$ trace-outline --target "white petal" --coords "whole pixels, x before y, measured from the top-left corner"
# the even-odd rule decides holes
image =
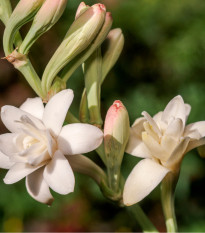
[[[185,129],[184,133],[184,137],[188,137],[187,136],[191,138],[198,139],[199,139],[199,134],[201,138],[202,137],[205,137],[205,121],[201,121],[199,122],[193,123],[186,126]]]
[[[8,133],[0,135],[0,151],[2,151],[5,155],[10,156],[14,155],[13,154],[18,152],[18,150],[14,143],[15,141],[16,136],[17,138],[17,134],[13,133]]]
[[[152,127],[155,132],[156,133],[161,136],[161,133],[159,128],[155,121],[153,119],[147,112],[143,111],[142,114],[147,120]]]
[[[141,118],[137,118],[133,124],[131,128],[134,132],[134,133],[140,137],[141,137],[141,133],[145,130],[144,129],[143,123],[147,120],[143,117],[139,117]]]
[[[161,121],[161,119],[163,112],[161,111],[159,112],[153,116],[153,119],[156,123]]]
[[[1,118],[4,124],[7,128],[10,131],[14,133],[16,132],[20,132],[22,127],[22,123],[20,123],[21,120],[23,116],[27,116],[39,129],[43,129],[45,128],[41,121],[35,117],[24,111],[15,107],[11,106],[3,106],[1,109]]]
[[[169,124],[165,133],[165,134],[169,136],[176,137],[177,139],[181,137],[183,133],[184,129],[183,123],[181,119],[177,118],[175,119]]]
[[[60,151],[56,151],[53,158],[45,168],[44,170],[44,174],[43,175],[46,182],[55,192],[62,194],[67,194],[74,191],[75,180],[73,172],[69,164],[67,159],[65,157]]]
[[[161,146],[161,144],[154,139],[148,134],[145,132],[143,132],[142,135],[143,142],[144,142],[146,146],[154,157],[159,159],[162,160],[166,160],[167,157],[169,157],[169,153]]]
[[[150,152],[142,140],[141,135],[139,138],[138,134],[134,133],[137,132],[131,128],[130,131],[130,135],[128,143],[126,148],[126,152],[132,155],[137,157],[144,158],[151,157],[151,153]]]
[[[31,166],[27,164],[23,163],[17,163],[13,165],[7,173],[4,179],[4,182],[7,184],[12,184],[17,182],[25,177],[36,170],[44,165],[44,164],[39,165],[41,166]]]
[[[178,138],[171,136],[167,135],[164,135],[161,140],[161,146],[166,153],[164,155],[161,160],[161,162],[167,161],[170,157],[173,151],[176,149],[180,142]]]
[[[128,177],[125,183],[123,195],[123,200],[125,205],[129,206],[134,204],[140,201],[150,193],[161,181],[169,171],[169,170],[154,161],[150,159],[143,159],[136,165]]]
[[[191,106],[189,104],[185,104],[186,120],[187,121],[189,115],[191,110]]]
[[[13,165],[14,163],[10,161],[9,157],[1,152],[0,153],[0,168],[6,169],[10,169]]]
[[[200,138],[202,139],[190,141],[186,149],[185,154],[191,150],[195,148],[200,146],[205,145],[205,138]]]
[[[77,154],[86,153],[96,149],[102,142],[103,136],[103,135],[102,131],[98,128],[94,126],[87,124],[80,123],[76,123],[74,124],[70,124],[63,127],[58,138],[58,147],[63,153],[64,154],[70,155]]]
[[[41,168],[26,177],[26,187],[29,194],[36,200],[42,203],[44,203],[48,205],[51,205],[54,199],[50,192],[49,187],[45,181],[44,182],[43,174],[44,168]]]
[[[45,108],[45,110],[43,116],[43,121],[46,127],[50,129],[53,134],[57,136],[59,134],[63,124],[68,110],[72,102],[74,95],[73,96],[73,91],[69,89],[59,92],[50,99]]]
[[[190,138],[186,137],[188,138],[183,138],[183,139],[178,145],[172,153],[168,161],[162,164],[165,166],[171,169],[176,170],[178,169],[185,154],[185,152],[189,143],[190,139]]]
[[[165,123],[169,124],[170,120],[174,118],[180,118],[183,122],[184,126],[185,125],[186,117],[186,108],[183,100],[181,96],[179,95],[175,97],[174,97],[168,104],[165,109],[162,115],[162,121],[167,122]]]
[[[37,97],[35,98],[28,98],[20,107],[20,109],[24,111],[29,113],[35,117],[41,120],[42,120],[44,110],[44,106],[42,101],[41,98]]]

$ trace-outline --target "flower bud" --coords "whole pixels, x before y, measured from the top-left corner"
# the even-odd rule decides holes
[[[66,7],[67,1],[68,0],[46,0],[36,15],[33,21],[33,23],[22,44],[19,49],[19,52],[23,54],[28,53],[28,51],[33,44],[38,38],[52,27],[59,19],[63,13]]]
[[[44,0],[20,0],[20,1],[14,10],[11,16],[7,22],[5,31],[3,39],[4,49],[6,56],[8,55],[14,50],[13,47],[14,38],[16,33],[21,27],[32,19],[41,6],[43,4]]]
[[[100,31],[96,37],[89,46],[71,61],[64,69],[61,76],[65,81],[67,81],[78,67],[89,58],[94,51],[100,46],[105,39],[109,32],[113,22],[112,16],[110,12],[107,12],[105,17],[105,21]]]
[[[91,7],[77,18],[71,26],[66,35],[63,41],[49,62],[46,68],[42,78],[42,86],[45,91],[50,89],[50,86],[53,80],[61,69],[74,58],[91,44],[93,40],[96,36],[101,28],[104,22],[105,18],[105,10],[100,7],[100,3]]]
[[[102,47],[102,54],[103,58],[102,63],[102,79],[101,83],[103,82],[108,73],[112,68],[115,64],[119,57],[122,51],[124,44],[124,37],[122,33],[121,29],[117,28],[110,31],[105,41],[103,42]]]
[[[105,152],[108,157],[111,156],[115,156],[114,160],[116,161],[120,161],[121,164],[122,157],[124,153],[124,150],[126,146],[129,136],[129,128],[130,126],[128,113],[125,107],[120,100],[116,100],[113,104],[109,109],[106,116],[105,120],[104,131],[104,136]]]
[[[122,161],[124,154],[125,148],[127,144],[129,137],[129,132],[130,128],[129,119],[128,113],[124,105],[118,100],[117,99],[109,109],[106,116],[104,128],[104,145],[107,162],[106,165],[107,165],[108,173],[108,178],[110,187],[116,190],[118,189],[119,185],[120,169]]]
[[[77,11],[76,12],[75,19],[76,19],[83,13],[88,9],[91,7],[87,5],[83,2],[82,1],[78,7]]]
[[[66,84],[62,79],[57,77],[54,81],[54,82],[47,95],[47,98],[43,101],[47,103],[54,95],[63,90],[66,89]]]
[[[87,102],[89,113],[90,120],[90,124],[97,125],[100,129],[101,127],[103,122],[101,118],[100,100],[101,92],[101,83],[102,69],[102,65],[101,48],[99,48],[85,61],[84,66],[85,87],[86,88]]]

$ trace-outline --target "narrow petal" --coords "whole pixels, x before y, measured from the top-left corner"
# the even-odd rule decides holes
[[[134,156],[142,158],[149,158],[151,157],[151,153],[150,152],[143,142],[141,137],[137,136],[139,135],[134,132],[136,131],[131,128],[130,131],[130,137],[126,148],[126,152]]]
[[[189,115],[191,110],[191,106],[189,104],[185,104],[186,120],[187,121]]]
[[[42,164],[39,166],[34,167],[24,163],[17,163],[13,165],[7,173],[4,179],[4,182],[7,184],[12,184],[17,182],[25,177],[36,170],[44,165],[45,164]]]
[[[74,95],[73,96],[73,91],[69,89],[59,92],[50,99],[45,108],[45,110],[43,116],[43,121],[46,127],[51,130],[52,133],[57,136],[59,134],[63,124],[68,110],[72,102]]]
[[[143,123],[147,120],[143,117],[139,117],[141,118],[136,119],[131,128],[134,132],[134,133],[140,137],[141,137],[142,131],[143,133],[144,129]]]
[[[54,199],[50,192],[49,187],[45,181],[43,177],[43,174],[44,168],[41,168],[26,177],[26,187],[28,192],[31,196],[31,197],[40,202],[49,205],[51,205]]]
[[[184,137],[188,137],[187,136],[191,138],[198,139],[200,139],[199,136],[201,137],[205,137],[205,121],[201,121],[199,122],[193,123],[186,126],[185,129],[184,133]]]
[[[39,129],[43,129],[45,128],[40,120],[28,113],[22,110],[12,106],[3,106],[1,109],[1,118],[4,124],[7,128],[7,129],[13,133],[18,132],[20,132],[22,127],[22,123],[20,123],[23,116],[27,116]]]
[[[125,183],[123,195],[123,200],[125,205],[129,206],[134,204],[140,201],[148,195],[162,180],[169,171],[169,170],[154,161],[150,159],[143,159],[136,165],[128,177]]]
[[[155,132],[156,133],[160,136],[161,136],[161,133],[159,128],[155,121],[153,119],[147,112],[143,111],[142,114],[147,120]]]
[[[6,169],[10,169],[13,165],[14,163],[10,161],[9,157],[1,152],[0,153],[0,168]]]
[[[58,145],[59,149],[63,152],[63,154],[69,155],[85,153],[89,152],[96,149],[102,142],[103,136],[103,135],[102,131],[98,128],[94,126],[87,124],[80,123],[76,123],[74,124],[70,124],[63,127],[58,138]]]
[[[0,151],[2,151],[5,155],[10,156],[14,155],[13,154],[18,152],[18,150],[14,143],[15,143],[15,139],[17,136],[17,134],[13,133],[8,133],[0,135]]]
[[[165,109],[162,115],[162,121],[167,122],[165,123],[169,124],[170,120],[174,118],[180,118],[183,122],[184,126],[185,124],[186,118],[186,114],[187,114],[185,105],[183,100],[181,96],[179,95],[175,97],[168,103],[168,104]]]
[[[165,134],[169,136],[176,137],[177,139],[181,137],[183,133],[184,129],[183,123],[181,119],[179,118],[174,119],[170,124],[169,124],[165,133]]]
[[[56,151],[53,158],[45,168],[44,171],[43,175],[46,182],[55,192],[62,194],[67,194],[74,191],[75,180],[73,172],[69,164],[67,159],[65,157],[60,151]]]
[[[37,97],[35,98],[28,98],[20,107],[20,109],[26,112],[27,112],[37,118],[41,120],[42,120],[43,116],[44,108],[43,102],[42,102],[41,98]]]

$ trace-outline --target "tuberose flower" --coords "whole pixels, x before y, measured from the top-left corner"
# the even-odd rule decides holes
[[[18,108],[11,106],[3,106],[1,112],[1,119],[11,133],[0,135],[0,167],[9,169],[4,179],[5,184],[12,184],[26,177],[26,187],[28,192],[33,198],[42,203],[51,204],[53,200],[49,188],[61,194],[66,194],[73,192],[75,181],[73,172],[68,161],[64,155],[71,155],[85,153],[95,149],[102,143],[103,134],[101,130],[94,126],[87,124],[78,123],[62,126],[69,107],[73,99],[73,90],[64,90],[53,96],[44,108],[43,102],[39,97],[28,99]]]
[[[125,205],[131,205],[140,201],[152,191],[162,180],[168,172],[179,173],[181,162],[185,154],[192,149],[201,145],[205,144],[205,139],[203,138],[205,135],[205,121],[193,123],[185,126],[187,119],[191,109],[191,105],[185,104],[181,96],[177,96],[169,102],[164,111],[157,114],[152,118],[147,112],[142,112],[143,117],[137,119],[131,127],[130,137],[126,151],[130,154],[144,159],[139,162],[134,168],[128,177],[125,184],[123,196]]]

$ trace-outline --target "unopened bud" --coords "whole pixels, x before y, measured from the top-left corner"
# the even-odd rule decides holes
[[[101,48],[99,48],[85,61],[84,66],[84,71],[85,85],[87,97],[87,102],[89,113],[90,120],[90,124],[96,125],[97,127],[101,128],[103,122],[101,118],[100,98],[101,94],[101,85],[102,65]]]
[[[66,7],[67,1],[68,0],[46,0],[36,15],[33,21],[33,23],[22,44],[19,49],[19,52],[23,54],[28,53],[28,52],[30,48],[40,36],[50,29],[59,19],[63,13]]]
[[[112,68],[115,64],[119,57],[122,51],[124,44],[124,37],[122,33],[121,29],[117,28],[110,31],[105,41],[103,42],[102,47],[102,54],[103,58],[102,65],[102,80],[101,84],[103,82],[108,73]]]
[[[51,59],[46,68],[42,78],[42,86],[45,91],[49,89],[51,84],[53,80],[60,70],[80,53],[90,45],[100,30],[104,22],[105,18],[105,11],[99,6],[101,5],[96,4],[90,8],[77,18],[71,26],[66,35],[63,41]]]
[[[129,130],[130,126],[128,113],[125,107],[120,100],[116,100],[113,104],[109,109],[106,116],[105,121],[104,132],[104,136],[105,152],[109,158],[109,156],[115,156],[114,160],[121,161],[123,156],[126,145],[128,141],[129,135]],[[118,157],[120,156],[121,158]]]
[[[106,116],[104,128],[104,145],[107,162],[106,165],[107,165],[109,182],[110,187],[116,190],[118,189],[119,185],[120,169],[122,161],[124,154],[125,148],[129,138],[129,132],[130,128],[129,119],[128,113],[125,107],[121,102],[122,101],[116,100],[113,104],[109,109]]]
[[[77,11],[76,12],[75,19],[76,19],[83,13],[91,7],[87,5],[83,2],[82,1],[78,7]]]
[[[7,22],[5,31],[3,39],[4,49],[6,56],[10,54],[14,50],[13,48],[14,38],[17,31],[25,24],[31,20],[32,20],[36,13],[44,2],[44,0],[20,0],[18,4],[14,10],[11,16]]]
[[[91,55],[102,43],[105,39],[109,32],[113,22],[112,16],[110,12],[107,12],[105,17],[105,21],[100,31],[96,37],[89,46],[71,61],[64,69],[62,73],[61,77],[66,81],[70,78],[74,71],[84,62],[88,59]]]
[[[63,90],[66,89],[66,84],[61,78],[57,77],[54,81],[54,82],[49,91],[48,90],[47,98],[43,101],[47,103],[54,95]]]

